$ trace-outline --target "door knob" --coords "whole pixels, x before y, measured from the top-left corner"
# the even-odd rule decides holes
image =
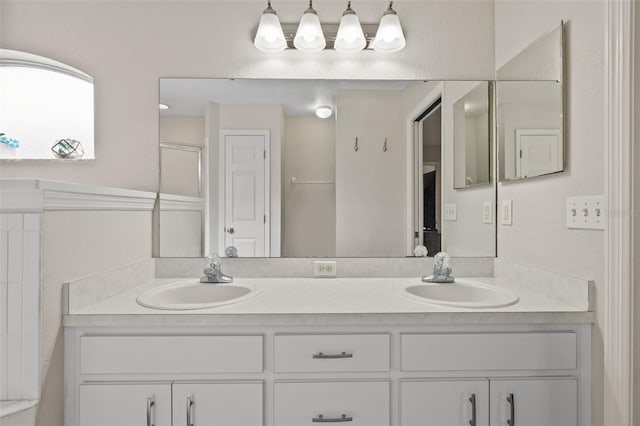
[[[235,232],[233,227],[229,228],[226,228],[226,232],[230,233],[228,234],[233,234]]]

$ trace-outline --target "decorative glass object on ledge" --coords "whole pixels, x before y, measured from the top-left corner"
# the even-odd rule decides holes
[[[51,150],[57,158],[81,158],[84,154],[84,150],[81,143],[76,140],[68,138],[69,139],[63,139],[57,140],[55,144],[51,148]]]
[[[0,125],[4,140],[0,140],[0,160],[64,159],[94,159],[94,89],[92,77],[72,67],[48,58],[14,50],[0,49]],[[82,142],[81,150],[73,143],[70,155],[59,149],[63,156],[56,155],[56,151],[52,149],[52,143],[62,137]],[[13,146],[5,141],[19,141],[18,145]],[[79,150],[84,151],[84,155],[79,155]]]

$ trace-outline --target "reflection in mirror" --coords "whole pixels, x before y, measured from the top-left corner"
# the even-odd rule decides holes
[[[162,78],[160,82],[160,102],[169,108],[160,112],[162,192],[159,196],[159,255],[164,256],[199,256],[211,252],[229,256],[236,250],[239,257],[397,257],[414,256],[415,246],[427,244],[426,231],[454,256],[495,256],[495,222],[483,223],[481,211],[484,200],[495,204],[495,191],[454,191],[453,166],[453,100],[444,89],[447,84],[456,101],[474,89],[479,82],[369,81],[337,80],[247,80]],[[425,218],[424,175],[432,172],[429,224]],[[198,147],[203,153],[202,162],[176,150],[178,146]],[[447,219],[443,213],[446,203],[458,203],[457,219]],[[427,116],[423,114],[440,97],[443,109]],[[202,193],[196,191],[194,185],[200,163],[202,167]],[[423,132],[435,135],[430,143],[419,139]],[[198,221],[203,218],[204,232],[196,232]],[[205,251],[194,252],[202,244]]]
[[[0,132],[0,160],[15,159],[94,159],[94,120],[93,79],[88,75],[67,65],[39,56],[12,50],[0,49]]]
[[[564,171],[564,73],[564,32],[562,23],[530,44],[497,70],[496,95],[496,114],[499,181],[511,181],[525,179]]]
[[[459,189],[472,186],[489,184],[491,177],[491,157],[489,99],[489,82],[481,82],[472,90],[454,104],[454,182],[454,188]]]
[[[564,170],[562,83],[554,81],[498,81],[496,85],[498,141],[500,180],[517,180],[559,172]]]

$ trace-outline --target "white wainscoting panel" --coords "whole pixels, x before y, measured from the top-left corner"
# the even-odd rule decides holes
[[[40,301],[41,252],[40,235],[41,213],[0,213],[0,400],[33,400],[39,397],[39,367],[40,317],[39,311]]]

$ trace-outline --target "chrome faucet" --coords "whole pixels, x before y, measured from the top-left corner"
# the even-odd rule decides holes
[[[233,283],[233,277],[224,274],[221,269],[220,259],[218,255],[213,254],[207,257],[207,264],[203,271],[204,275],[200,279],[200,283]]]
[[[437,283],[453,283],[456,279],[451,275],[452,269],[450,265],[450,256],[445,252],[440,252],[435,255],[434,260],[434,266],[432,275],[422,277],[422,282]]]

